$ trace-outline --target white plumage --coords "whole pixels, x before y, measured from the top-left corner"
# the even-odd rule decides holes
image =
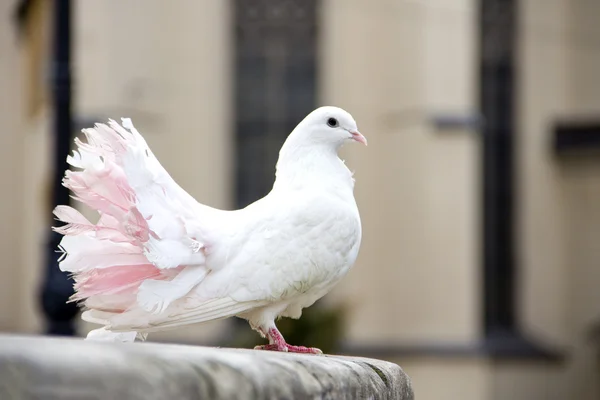
[[[144,336],[149,332],[235,316],[247,319],[253,328],[269,339],[270,344],[261,348],[283,351],[318,352],[318,349],[287,345],[273,323],[279,317],[299,318],[303,308],[308,307],[325,294],[349,271],[357,257],[361,240],[361,222],[353,194],[354,181],[351,173],[336,152],[347,141],[366,143],[350,114],[337,107],[321,107],[308,115],[289,136],[280,151],[273,188],[268,195],[243,209],[231,211],[218,210],[197,202],[174,181],[160,164],[129,119],[124,119],[122,126],[113,121],[85,130],[87,144],[77,140],[78,150],[67,160],[78,171],[67,171],[64,184],[74,192],[76,198],[99,212],[101,218],[95,225],[71,207],[59,206],[55,211],[57,218],[68,224],[54,229],[65,235],[61,243],[65,256],[60,265],[62,270],[72,272],[75,278],[76,300],[82,300],[87,308],[83,315],[84,320],[104,325],[88,335],[88,339],[125,341]]]

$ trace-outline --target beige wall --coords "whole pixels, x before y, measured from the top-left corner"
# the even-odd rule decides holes
[[[432,3],[426,6],[419,2],[391,1],[371,2],[332,0],[324,3],[322,30],[322,103],[341,105],[354,114],[360,129],[369,139],[369,148],[349,148],[344,151],[348,163],[356,172],[356,195],[363,221],[364,240],[357,266],[333,294],[336,300],[353,304],[349,340],[364,342],[395,342],[446,341],[462,343],[472,341],[479,336],[478,281],[478,221],[479,209],[477,137],[469,132],[436,132],[427,122],[427,117],[437,111],[470,112],[475,104],[475,1]]]
[[[565,245],[566,236],[563,194],[560,179],[559,165],[552,154],[550,130],[553,120],[566,112],[568,75],[566,58],[568,44],[566,40],[567,24],[566,18],[568,0],[551,0],[546,7],[538,7],[536,2],[522,2],[519,42],[520,75],[519,102],[519,120],[517,145],[519,149],[518,164],[519,221],[518,232],[520,240],[518,250],[522,285],[520,307],[522,320],[526,327],[536,335],[547,336],[549,340],[565,343],[568,338],[566,319],[567,295],[565,283],[567,279]]]
[[[349,339],[362,342],[472,341],[478,337],[478,225],[477,146],[474,137],[465,133],[453,135],[435,134],[422,118],[427,110],[468,110],[474,103],[475,50],[474,33],[476,3],[448,3],[380,2],[376,7],[366,3],[334,0],[324,3],[329,24],[324,24],[324,73],[323,102],[339,104],[353,112],[370,141],[369,149],[348,149],[345,156],[357,172],[357,198],[362,210],[365,238],[357,267],[332,295],[332,299],[354,304]],[[461,360],[409,359],[400,360],[425,398],[438,398],[435,393],[459,391],[462,398],[533,399],[559,399],[574,394],[583,399],[595,398],[598,390],[594,345],[586,337],[592,322],[600,316],[597,286],[600,188],[600,163],[596,160],[558,160],[551,151],[550,126],[557,118],[600,113],[600,81],[596,76],[600,68],[599,31],[593,15],[600,15],[600,3],[550,0],[541,7],[537,1],[522,1],[519,25],[518,180],[519,317],[528,335],[542,344],[564,346],[568,362],[557,365],[535,362],[492,363],[472,377]],[[452,372],[456,379],[441,380],[435,371]],[[426,386],[437,381],[437,390]]]
[[[563,346],[567,360],[556,366],[516,363],[499,365],[495,378],[495,394],[497,398],[525,399],[537,398],[550,399],[596,399],[600,393],[595,343],[588,338],[592,325],[600,316],[600,299],[597,288],[600,283],[598,240],[600,236],[600,163],[596,157],[556,157],[551,148],[551,127],[557,120],[600,115],[600,47],[600,29],[595,16],[600,14],[600,3],[587,1],[549,0],[541,8],[538,1],[523,1],[521,6],[520,37],[520,95],[519,152],[520,250],[519,255],[521,279],[520,300],[521,319],[529,334],[550,344]]]
[[[566,262],[565,267],[569,276],[567,282],[567,308],[566,324],[571,327],[570,336],[575,343],[573,351],[574,355],[568,371],[571,392],[585,399],[597,399],[600,395],[600,378],[597,354],[599,345],[589,339],[592,328],[597,327],[600,320],[600,225],[600,160],[597,155],[578,160],[567,160],[559,161],[564,194],[567,240]],[[569,47],[567,64],[570,71],[567,93],[569,115],[593,116],[600,119],[600,27],[595,16],[600,15],[600,3],[579,0],[569,4]]]
[[[22,239],[23,212],[22,203],[22,195],[23,177],[20,157],[23,147],[19,114],[22,98],[22,82],[18,79],[19,63],[18,43],[15,33],[14,25],[7,22],[12,15],[13,10],[11,2],[0,2],[0,18],[3,22],[0,27],[0,152],[0,185],[3,189],[3,195],[0,209],[0,224],[1,228],[0,243],[0,251],[2,255],[0,287],[0,330],[13,330],[18,329],[18,324],[20,304],[14,300],[22,296],[19,278],[19,272],[23,264],[21,255],[18,249]]]
[[[391,359],[391,361],[398,363],[409,376],[417,399],[432,400],[444,399],[453,400],[480,400],[497,399],[492,396],[493,371],[493,364],[484,358],[447,358],[425,357],[408,357],[410,358]],[[496,398],[503,400],[512,400],[512,398]]]

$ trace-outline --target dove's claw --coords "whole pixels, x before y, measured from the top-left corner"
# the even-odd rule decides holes
[[[290,345],[286,343],[281,346],[281,347],[276,344],[272,344],[256,346],[255,345],[254,349],[259,350],[263,350],[276,351],[296,353],[311,354],[324,354],[320,349],[316,348],[307,347]]]
[[[296,353],[313,354],[324,354],[321,350],[317,348],[300,346],[286,345],[287,347],[287,351],[290,352]]]
[[[253,348],[256,350],[263,350],[278,351],[278,346],[274,344],[270,344],[266,345],[258,345]],[[283,349],[285,350],[280,350],[283,351],[287,351],[287,349]]]
[[[324,354],[321,350],[317,348],[290,345],[285,342],[285,340],[279,331],[275,328],[267,329],[267,336],[271,342],[270,344],[257,346],[253,349],[260,350],[266,350],[284,352],[298,353],[309,354]]]

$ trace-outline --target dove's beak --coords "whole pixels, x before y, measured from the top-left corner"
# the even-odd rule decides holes
[[[367,140],[360,132],[356,131],[351,131],[352,139],[367,146]]]

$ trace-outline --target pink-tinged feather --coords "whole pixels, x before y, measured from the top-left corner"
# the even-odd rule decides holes
[[[105,161],[102,169],[91,171],[86,170],[82,171],[67,171],[64,179],[63,184],[70,189],[85,202],[91,200],[100,200],[127,211],[134,199],[133,191],[129,185],[126,176],[120,167],[109,161]]]
[[[141,242],[147,242],[151,233],[148,224],[147,220],[143,217],[137,208],[131,208],[125,216],[122,228],[126,234],[132,237]]]
[[[53,212],[56,217],[60,220],[67,223],[73,223],[83,225],[91,225],[91,222],[77,210],[75,208],[68,206],[60,205],[55,208]]]
[[[134,238],[129,238],[116,227],[112,227],[102,226],[100,223],[96,225],[87,220],[80,212],[73,208],[68,206],[57,206],[54,211],[54,213],[58,220],[66,223],[66,225],[59,227],[52,227],[53,230],[63,235],[68,235],[72,236],[87,233],[94,232],[96,238],[101,239],[110,240],[116,242],[130,242],[134,240]]]
[[[107,189],[100,191],[94,190],[93,185],[87,182],[91,178],[69,171],[68,170],[64,181],[64,185],[75,193],[75,198],[92,208],[104,213],[107,213],[116,216],[120,216],[127,211],[129,204],[125,202],[119,202],[120,199],[112,197],[112,193]]]
[[[87,141],[75,140],[78,149],[66,160],[77,169],[66,171],[62,184],[73,192],[73,197],[101,214],[95,225],[73,208],[64,206],[57,207],[54,214],[67,225],[52,229],[64,235],[60,247],[64,254],[60,261],[61,270],[71,272],[75,281],[76,294],[72,297],[72,301],[84,300],[86,306],[96,310],[107,310],[120,313],[132,307],[139,307],[137,296],[141,284],[149,280],[153,282],[174,280],[182,273],[184,260],[204,260],[204,256],[199,257],[191,248],[192,240],[187,236],[185,220],[175,214],[183,207],[182,198],[188,202],[195,202],[183,189],[179,188],[154,157],[144,140],[128,121],[122,126],[111,120],[108,125],[99,123],[92,129],[83,130]],[[153,263],[149,259],[157,259],[170,267],[164,268],[158,263]],[[149,246],[151,240],[162,245]]]
[[[147,279],[162,279],[161,270],[150,264],[137,265],[118,266],[101,269],[94,269],[82,272],[75,275],[77,295],[78,298],[85,298],[98,295],[121,293],[134,293],[142,282]]]
[[[136,241],[136,237],[129,235],[120,222],[115,218],[108,214],[102,214],[97,224],[99,229],[96,233],[96,238],[103,240],[110,240],[114,242],[132,242],[132,243]]]

